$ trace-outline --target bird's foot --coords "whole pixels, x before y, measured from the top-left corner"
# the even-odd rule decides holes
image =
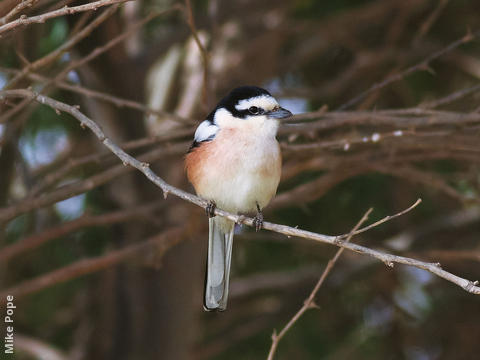
[[[263,215],[259,205],[257,204],[257,213],[255,217],[254,216],[253,224],[255,227],[255,229],[257,232],[262,228],[263,224]]]
[[[214,217],[215,215],[216,203],[212,200],[210,200],[205,208],[206,215],[210,218]]]

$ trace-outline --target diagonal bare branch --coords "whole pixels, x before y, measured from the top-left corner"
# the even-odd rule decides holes
[[[18,97],[31,99],[60,111],[68,113],[77,119],[83,128],[88,127],[102,143],[121,160],[124,165],[134,167],[144,174],[149,180],[162,189],[165,198],[170,193],[184,200],[205,208],[208,202],[204,199],[170,185],[150,169],[150,164],[140,161],[128,154],[108,138],[97,123],[82,113],[77,107],[66,104],[27,89],[19,89],[0,91],[0,101],[6,98]],[[390,267],[397,263],[416,267],[430,272],[459,286],[469,293],[480,295],[480,288],[477,281],[471,281],[460,277],[442,269],[439,263],[429,263],[406,257],[386,253],[366,247],[348,242],[344,239],[350,235],[330,236],[316,233],[284,225],[265,222],[262,228],[290,236],[295,236],[344,248],[358,253],[376,258],[380,260]],[[214,214],[227,218],[240,224],[254,226],[254,219],[249,217],[230,213],[217,208]],[[356,231],[354,235],[363,232],[409,211],[419,204],[419,199],[415,204],[398,214],[387,217],[371,225]],[[7,220],[4,210],[0,210],[0,221]]]

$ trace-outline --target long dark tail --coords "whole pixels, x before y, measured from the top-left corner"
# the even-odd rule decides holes
[[[210,311],[216,310],[221,311],[226,310],[229,285],[229,278],[231,261],[234,227],[234,223],[224,218],[216,216],[209,219],[209,235],[207,265],[205,287],[204,306],[205,310]]]

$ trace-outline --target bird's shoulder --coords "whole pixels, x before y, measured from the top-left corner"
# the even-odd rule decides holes
[[[203,142],[208,142],[214,139],[217,134],[220,128],[213,122],[213,118],[209,117],[200,123],[197,128],[194,135],[194,139],[189,149],[189,154],[194,149],[200,146]]]

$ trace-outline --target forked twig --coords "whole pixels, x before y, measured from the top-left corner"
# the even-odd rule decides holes
[[[369,88],[347,102],[340,106],[337,110],[344,110],[364,99],[368,95],[378,90],[383,88],[392,83],[398,81],[415,72],[422,70],[430,70],[429,65],[432,61],[452,51],[462,45],[471,41],[480,35],[480,32],[472,33],[469,32],[461,38],[448,45],[448,46],[432,54],[418,63],[398,73],[393,74],[382,81],[374,84]]]
[[[314,299],[324,281],[332,269],[343,252],[345,248],[339,248],[332,259],[328,263],[315,286],[303,305],[299,310],[289,321],[278,334],[275,329],[272,335],[272,342],[267,360],[273,360],[276,350],[281,339],[284,337],[287,332],[307,310],[318,307],[317,306]],[[363,216],[348,235],[345,241],[349,242],[353,235],[368,218],[373,209],[371,207]]]

